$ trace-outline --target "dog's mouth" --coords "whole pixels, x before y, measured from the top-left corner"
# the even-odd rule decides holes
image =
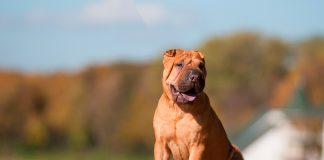
[[[197,97],[197,93],[194,87],[193,87],[190,89],[184,92],[181,92],[176,89],[174,85],[170,85],[170,90],[171,88],[172,95],[175,101],[182,103],[184,103],[193,102],[196,98]]]

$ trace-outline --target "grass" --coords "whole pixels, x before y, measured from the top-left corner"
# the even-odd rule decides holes
[[[149,160],[153,159],[153,155],[148,155],[132,153],[113,153],[108,151],[104,149],[90,149],[86,150],[54,150],[38,151],[26,152],[28,151],[10,152],[0,152],[0,160]]]

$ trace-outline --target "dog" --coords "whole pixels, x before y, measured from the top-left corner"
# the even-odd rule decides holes
[[[208,96],[203,90],[205,86],[205,81],[207,73],[205,66],[204,54],[200,51],[177,49],[173,49],[165,52],[163,56],[163,63],[164,67],[162,79],[163,93],[159,100],[158,105],[155,111],[153,122],[153,126],[155,135],[154,156],[154,160],[169,160],[172,156],[174,160],[243,160],[243,157],[238,148],[230,143],[226,133],[222,124],[218,117],[211,107]]]

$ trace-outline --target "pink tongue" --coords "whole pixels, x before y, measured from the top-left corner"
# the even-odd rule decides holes
[[[194,101],[196,97],[197,96],[192,96],[184,94],[181,93],[181,94],[186,100],[190,101]]]

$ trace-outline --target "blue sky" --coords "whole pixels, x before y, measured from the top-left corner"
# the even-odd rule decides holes
[[[317,34],[324,35],[324,0],[274,0],[270,1],[260,0],[251,0],[239,1],[229,0],[225,1],[213,0],[207,1],[189,0],[185,1],[163,0],[71,0],[49,0],[45,1],[35,0],[0,0],[0,69],[5,68],[32,71],[48,71],[64,69],[70,70],[77,69],[93,63],[104,63],[122,60],[141,61],[159,57],[164,50],[175,47],[191,49],[199,46],[205,39],[215,35],[224,35],[242,31],[255,31],[267,35],[280,37],[284,39],[294,41]]]

